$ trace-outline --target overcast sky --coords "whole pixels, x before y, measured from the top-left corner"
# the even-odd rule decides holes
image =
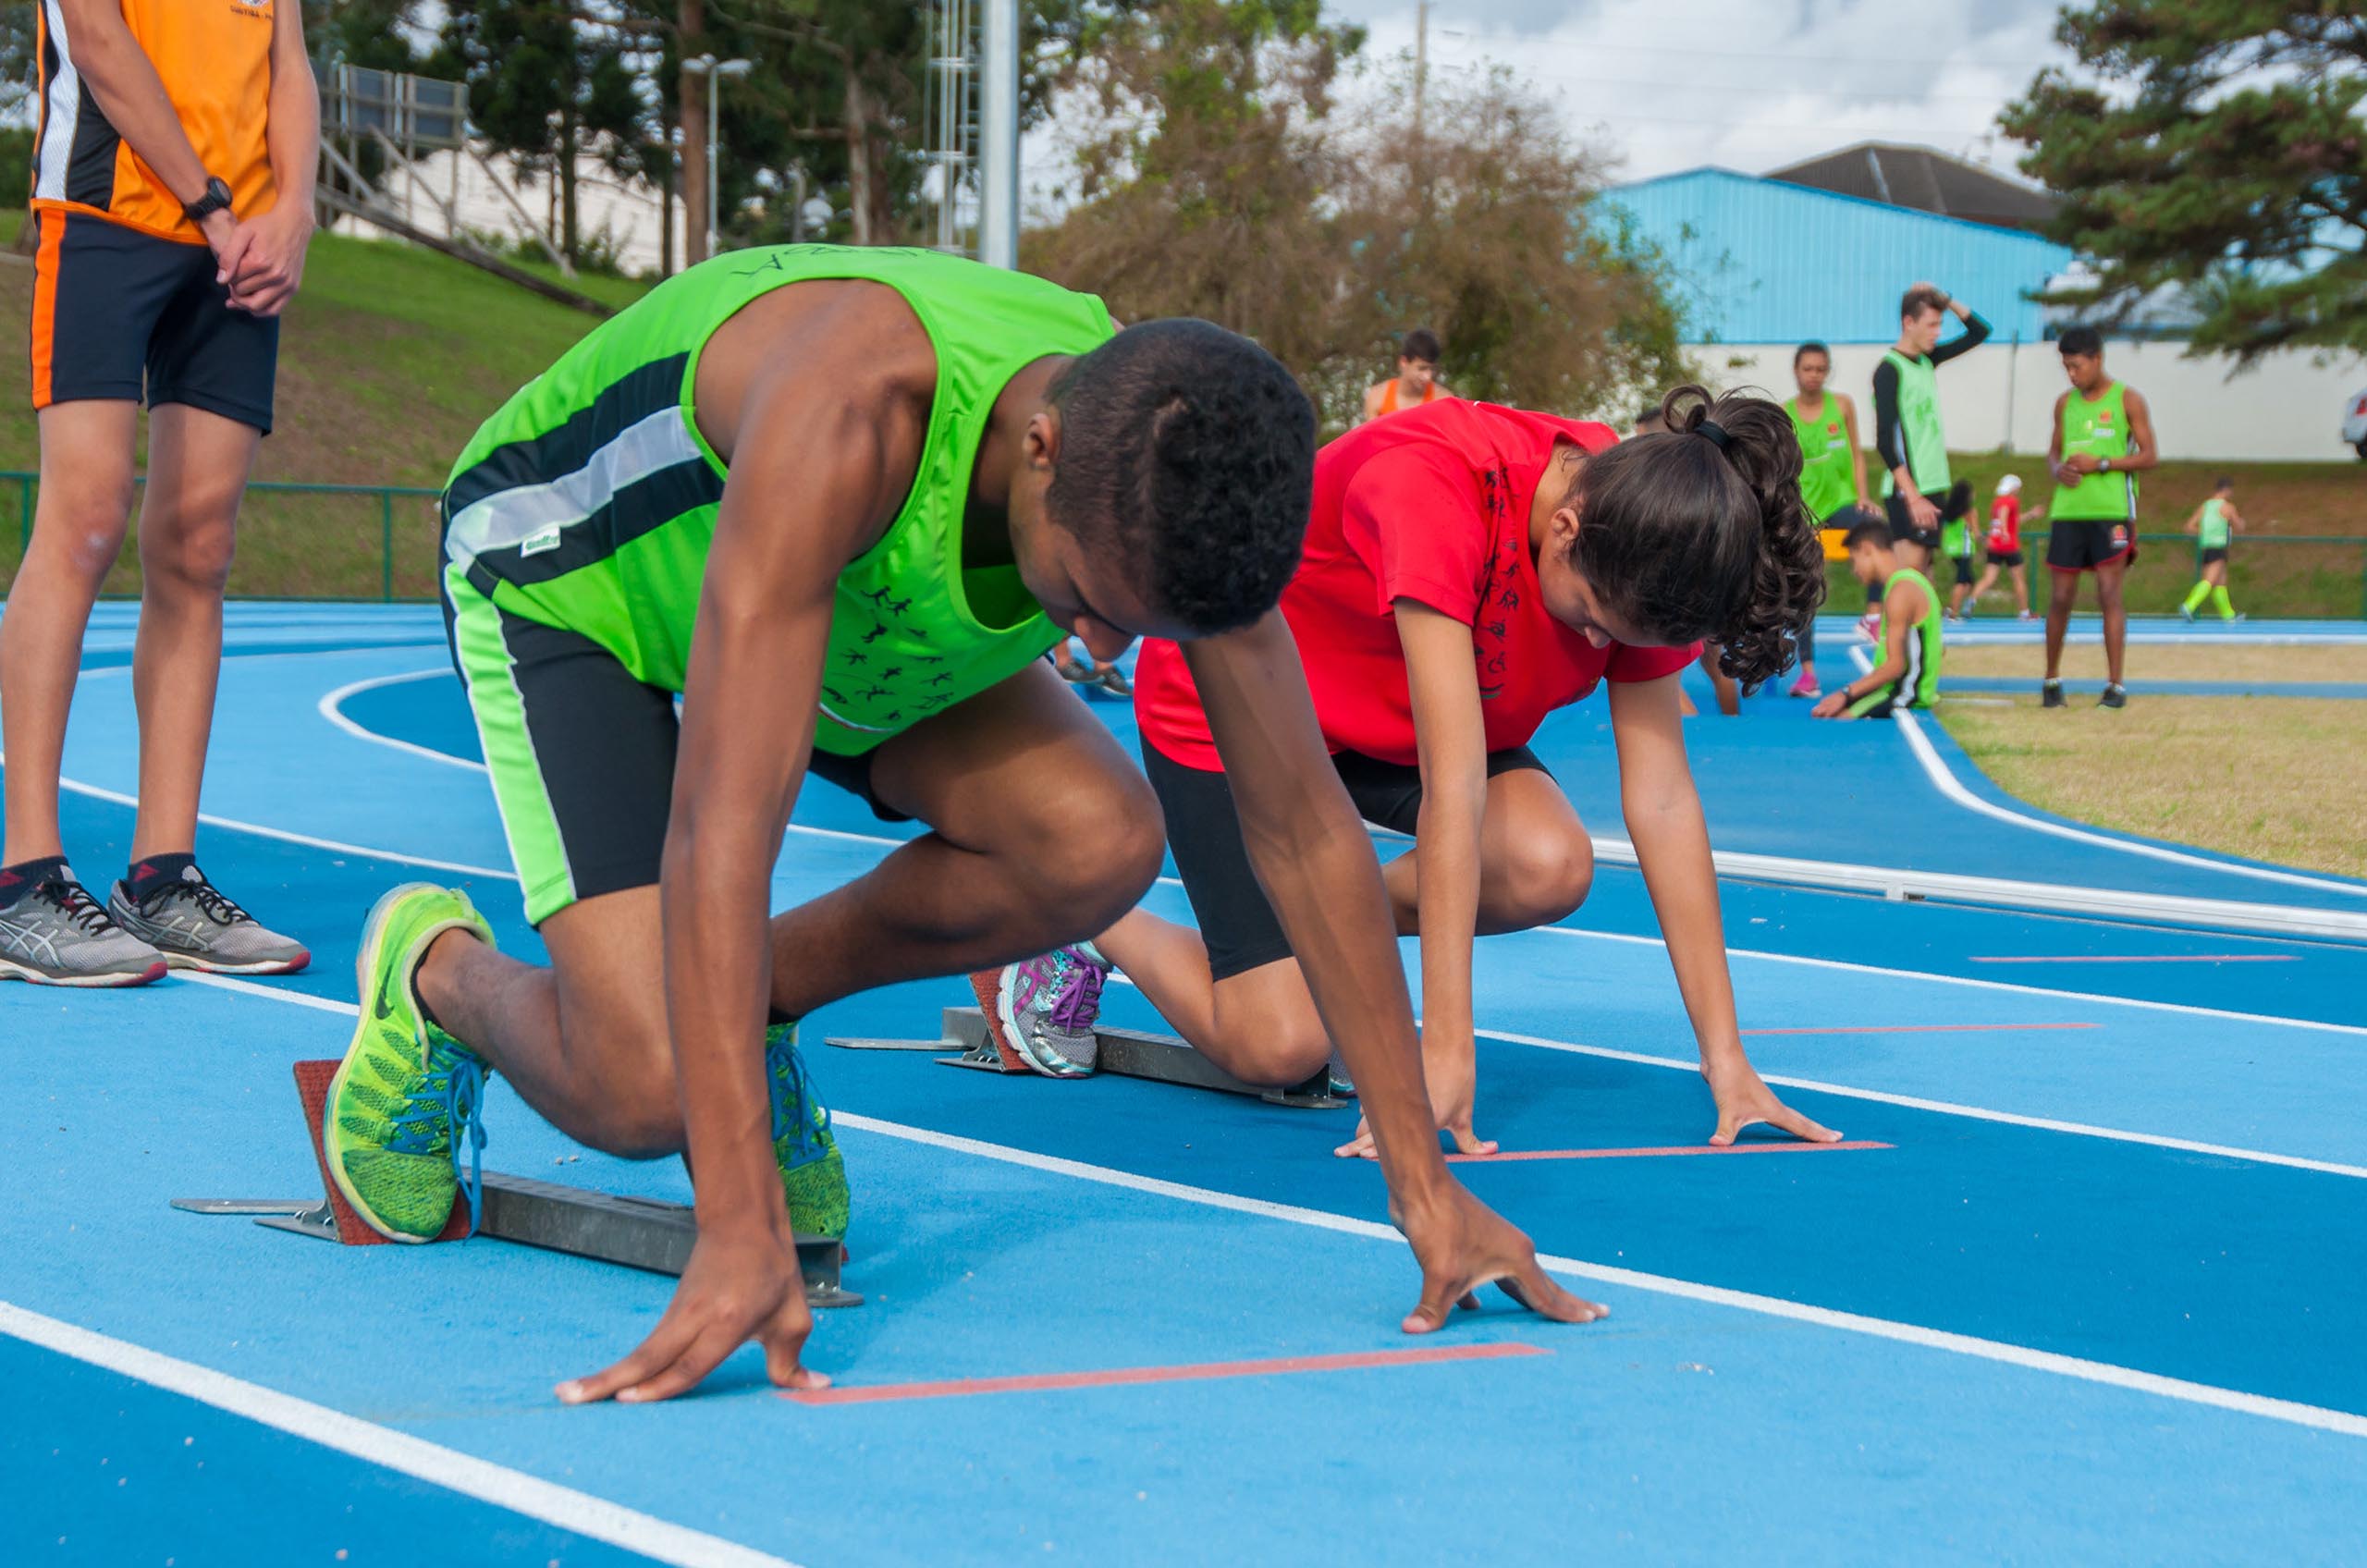
[[[1862,140],[1927,144],[2012,173],[2017,147],[1993,132],[1996,112],[2023,90],[2041,66],[2068,58],[2052,38],[2059,0],[1433,0],[1429,55],[1438,69],[1504,63],[1560,102],[1573,128],[1618,163],[1613,178],[1641,178],[1708,164],[1755,174]],[[1326,13],[1368,27],[1367,58],[1380,61],[1414,47],[1416,0],[1326,0]],[[1032,136],[1024,152],[1030,183],[1057,178],[1065,167],[1049,137]]]
[[[1440,67],[1491,60],[1509,65],[1562,103],[1571,122],[1603,150],[1624,157],[1617,178],[1640,178],[1710,163],[1754,174],[1861,140],[1923,143],[2009,170],[2017,147],[1993,135],[1995,114],[2042,66],[2067,58],[2052,37],[2059,0],[1433,0],[1429,56]],[[1414,45],[1415,0],[1327,0],[1327,11],[1370,28],[1369,53],[1385,57]]]

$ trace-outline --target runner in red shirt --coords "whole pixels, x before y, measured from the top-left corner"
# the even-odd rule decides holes
[[[1422,935],[1426,1071],[1439,1123],[1466,1153],[1493,1152],[1476,1133],[1470,938],[1557,922],[1589,891],[1594,856],[1586,828],[1528,743],[1547,717],[1607,680],[1628,827],[1667,941],[1718,1109],[1715,1144],[1759,1121],[1818,1141],[1838,1137],[1780,1103],[1747,1060],[1737,1031],[1710,842],[1679,731],[1679,677],[1706,636],[1720,642],[1726,673],[1753,687],[1785,668],[1824,588],[1821,538],[1798,501],[1799,450],[1785,413],[1771,402],[1684,388],[1669,396],[1666,432],[1620,443],[1612,429],[1483,403],[1447,401],[1356,428],[1319,452],[1303,561],[1282,599],[1336,772],[1367,821],[1416,836],[1416,848],[1383,870],[1399,932]],[[974,977],[1007,1061],[1061,1077],[1090,1071],[1093,1014],[1106,969],[1120,966],[1187,1040],[1233,1074],[1257,1084],[1296,1084],[1323,1069],[1331,1050],[1295,956],[1258,886],[1197,691],[1175,644],[1148,642],[1136,666],[1135,696],[1145,761],[1200,929],[1134,910],[1093,943]],[[1369,1154],[1363,1133],[1340,1153]]]
[[[1981,597],[1994,585],[2002,569],[2010,571],[2020,619],[2032,619],[2020,531],[2024,523],[2043,521],[2047,508],[2038,507],[2025,518],[2020,509],[2021,479],[2010,472],[1999,480],[1985,539],[1986,564],[1984,572],[1965,604],[1965,614],[1971,614]]]

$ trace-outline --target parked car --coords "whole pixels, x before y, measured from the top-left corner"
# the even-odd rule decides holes
[[[2348,414],[2342,427],[2342,438],[2345,443],[2352,446],[2362,460],[2367,460],[2367,390],[2362,390],[2350,398]]]

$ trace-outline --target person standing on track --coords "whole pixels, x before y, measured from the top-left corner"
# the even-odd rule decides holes
[[[299,287],[310,236],[320,106],[295,0],[133,5],[114,0],[44,0],[37,6],[39,91],[31,222],[37,226],[31,340],[31,398],[38,421],[41,481],[32,537],[0,618],[0,720],[5,720],[6,842],[0,849],[0,977],[80,986],[139,986],[175,967],[245,974],[292,973],[310,962],[302,944],[268,931],[207,879],[194,862],[199,800],[222,653],[223,604],[239,506],[260,437],[271,428],[279,315]],[[138,410],[148,401],[148,483],[140,522],[141,606],[131,674],[140,726],[139,801],[127,870],[102,908],[75,877],[63,849],[58,806],[62,750],[90,609],[120,550],[134,496]]]
[[[1435,378],[1442,349],[1437,335],[1426,327],[1417,327],[1405,333],[1396,362],[1396,375],[1367,388],[1361,423],[1409,409],[1426,406],[1447,396]]]
[[[2099,705],[2112,709],[2125,708],[2126,573],[2138,554],[2138,472],[2156,467],[2160,457],[2148,405],[2140,393],[2105,373],[2102,337],[2092,327],[2074,326],[2062,333],[2057,348],[2071,387],[2057,399],[2048,457],[2057,484],[2050,506],[2051,532],[2048,561],[2053,584],[2045,633],[2046,661],[2041,704],[2051,709],[2067,705],[2059,677],[2062,650],[2083,572],[2094,572],[2109,678]]]
[[[1715,631],[1731,677],[1755,685],[1782,672],[1823,594],[1822,549],[1799,499],[1797,447],[1784,412],[1766,398],[1683,387],[1669,394],[1662,433],[1620,441],[1609,427],[1462,400],[1356,430],[1328,445],[1317,459],[1314,522],[1281,607],[1306,666],[1331,763],[1367,821],[1415,837],[1414,849],[1385,868],[1386,912],[1398,934],[1421,937],[1425,1066],[1437,1123],[1468,1155],[1493,1151],[1474,1131],[1473,938],[1558,922],[1587,898],[1594,871],[1591,839],[1530,742],[1550,715],[1607,682],[1625,819],[1698,1040],[1702,1072],[1715,1101],[1714,1145],[1760,1121],[1817,1142],[1837,1137],[1782,1103],[1751,1067],[1737,1030],[1709,837],[1679,727],[1679,681],[1698,639]],[[1244,1081],[1287,1086],[1321,1071],[1335,1043],[1308,990],[1313,968],[1261,888],[1230,767],[1211,742],[1212,692],[1173,643],[1147,643],[1135,682],[1142,752],[1199,930],[1135,909],[1092,941],[972,977],[1004,1064],[1057,1078],[1086,1075],[1098,1044],[1092,1029],[1104,979],[1114,965],[1208,1059]],[[1369,1152],[1362,1134],[1339,1154]]]
[[[1932,284],[1919,282],[1902,297],[1900,337],[1876,368],[1873,380],[1877,448],[1884,469],[1883,497],[1898,558],[1918,570],[1927,569],[1942,545],[1942,525],[1963,519],[1970,509],[1970,484],[1953,480],[1944,437],[1936,377],[1936,369],[1985,342],[1993,330],[1983,318]],[[1966,331],[1944,346],[1938,342],[1946,313],[1952,310],[1965,325]]]
[[[1898,560],[1886,521],[1870,520],[1852,529],[1846,539],[1854,575],[1870,590],[1881,583],[1882,620],[1876,642],[1882,656],[1872,670],[1826,696],[1813,711],[1816,717],[1833,719],[1886,717],[1901,708],[1931,708],[1938,695],[1944,636],[1942,597],[1922,571]]]
[[[1969,615],[1978,602],[1994,585],[2002,570],[2009,572],[2017,602],[2018,619],[2031,619],[2021,531],[2025,523],[2042,521],[2048,513],[2044,507],[2038,508],[2025,519],[2020,510],[2021,478],[2010,473],[2001,477],[1992,504],[1985,541],[1986,563],[1984,572],[1964,606],[1964,613]]]
[[[1818,523],[1826,545],[1836,545],[1860,515],[1873,515],[1854,402],[1846,395],[1826,390],[1832,366],[1830,349],[1821,341],[1809,341],[1797,349],[1793,367],[1797,391],[1784,405],[1802,451],[1801,494],[1810,518]],[[1816,673],[1813,621],[1809,623],[1800,641],[1799,675],[1787,694],[1814,699],[1821,694]]]
[[[2198,579],[2180,608],[2181,617],[2191,623],[2198,606],[2209,596],[2223,623],[2243,619],[2233,607],[2227,592],[2227,560],[2231,532],[2243,532],[2246,526],[2233,501],[2234,478],[2223,476],[2217,481],[2213,495],[2198,507],[2185,525],[2185,533],[2197,536],[2200,555]]]
[[[1067,633],[1112,660],[1139,634],[1184,638],[1269,887],[1376,1121],[1392,1209],[1425,1275],[1408,1332],[1435,1330],[1477,1283],[1498,1280],[1546,1316],[1580,1322],[1600,1315],[1542,1273],[1529,1241],[1453,1181],[1434,1137],[1409,999],[1374,851],[1328,758],[1278,599],[1300,554],[1314,458],[1314,411],[1290,374],[1259,347],[1204,321],[1159,321],[1117,332],[1100,300],[1028,276],[922,250],[796,245],[735,251],[677,275],[598,327],[497,411],[460,455],[446,490],[443,584],[453,646],[546,968],[503,956],[464,894],[415,883],[382,897],[362,934],[361,1015],[325,1117],[325,1161],[340,1194],[380,1233],[418,1242],[439,1231],[456,1202],[485,1072],[498,1072],[562,1133],[620,1156],[685,1155],[694,1170],[698,1236],[668,1312],[632,1354],[558,1391],[564,1402],[678,1395],[754,1338],[777,1384],[819,1386],[800,1357],[811,1327],[793,1231],[844,1235],[851,1206],[843,1162],[796,1039],[796,1020],[827,1002],[900,981],[967,973],[1085,937],[1130,909],[1156,877],[1163,851],[1156,797],[1044,657]],[[771,878],[792,808],[809,774],[926,828],[849,884],[773,917]]]

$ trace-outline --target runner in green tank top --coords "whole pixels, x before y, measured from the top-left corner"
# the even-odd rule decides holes
[[[2233,501],[2234,478],[2224,476],[2217,481],[2213,494],[2189,516],[2184,531],[2198,537],[2198,578],[2180,608],[2180,615],[2190,623],[2198,608],[2208,596],[2223,622],[2243,619],[2233,607],[2227,590],[2227,559],[2231,531],[2239,532],[2246,526]]]
[[[656,287],[514,397],[461,455],[446,494],[442,579],[454,649],[546,968],[504,957],[464,894],[415,883],[382,898],[362,934],[361,1022],[333,1084],[324,1132],[331,1179],[368,1224],[399,1241],[435,1235],[454,1207],[488,1071],[578,1142],[623,1156],[694,1155],[699,1236],[668,1313],[632,1355],[558,1390],[567,1402],[680,1394],[752,1338],[777,1383],[818,1386],[798,1359],[811,1328],[791,1231],[843,1235],[851,1210],[843,1163],[795,1038],[795,1020],[825,1003],[901,980],[968,974],[1079,942],[1136,902],[1163,855],[1158,808],[1141,777],[1041,656],[1067,631],[1110,659],[1142,634],[1183,640],[1275,910],[1303,953],[1325,1026],[1347,1053],[1424,1285],[1409,1328],[1435,1329],[1476,1284],[1501,1278],[1551,1317],[1599,1316],[1541,1273],[1527,1238],[1471,1198],[1443,1166],[1378,860],[1324,747],[1278,597],[1297,562],[1310,502],[1314,412],[1286,371],[1256,344],[1201,321],[1157,322],[1117,334],[1098,300],[930,251],[793,246],[730,252]],[[847,886],[773,917],[771,874],[808,770],[861,796],[879,816],[926,825]],[[1049,986],[1031,1006],[1069,1005]]]
[[[1820,526],[1827,560],[1844,558],[1840,542],[1858,511],[1871,511],[1864,459],[1853,401],[1845,395],[1826,390],[1831,370],[1831,349],[1822,342],[1809,341],[1797,349],[1793,367],[1798,394],[1784,405],[1803,451],[1802,496],[1809,515]],[[1788,691],[1791,696],[1815,698],[1822,693],[1816,675],[1813,621],[1800,641],[1800,676]]]
[[[1927,568],[1939,548],[1942,524],[1965,518],[1971,505],[1970,486],[1953,476],[1944,440],[1936,369],[1986,341],[1992,330],[1984,319],[1932,284],[1918,283],[1900,300],[1900,338],[1877,365],[1873,379],[1877,449],[1884,471],[1883,490],[1887,516],[1902,561]],[[1947,312],[1953,311],[1967,329],[1944,346],[1938,339]]]
[[[2091,327],[2074,326],[2064,331],[2057,345],[2070,387],[2057,401],[2048,457],[2057,484],[2050,504],[2049,565],[2053,590],[2048,608],[2042,705],[2051,708],[2066,705],[2059,677],[2062,648],[2083,572],[2095,574],[2108,670],[2102,706],[2116,709],[2126,706],[2125,657],[2127,614],[2123,592],[2127,570],[2137,555],[2137,472],[2157,466],[2158,453],[2148,406],[2141,395],[2104,372],[2102,337]]]
[[[1943,601],[1928,576],[1898,560],[1886,521],[1870,520],[1852,529],[1847,540],[1853,574],[1870,589],[1875,582],[1883,585],[1877,662],[1870,671],[1827,696],[1814,710],[1815,717],[1846,719],[1887,717],[1899,708],[1929,708],[1937,700],[1944,637]]]

